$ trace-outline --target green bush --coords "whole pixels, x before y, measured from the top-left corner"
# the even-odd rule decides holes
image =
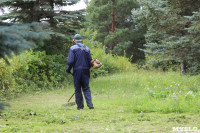
[[[65,71],[66,69],[66,58],[62,55],[48,55],[47,56],[45,52],[37,51],[33,52],[31,49],[30,51],[26,51],[22,53],[18,56],[14,56],[11,60],[9,58],[10,66],[7,65],[4,61],[5,60],[0,60],[0,91],[1,96],[8,96],[6,97],[14,96],[19,93],[32,91],[36,91],[56,88],[64,84],[62,83],[68,84],[72,82],[72,78],[70,76],[72,75],[67,75]]]
[[[0,62],[0,97],[1,99],[4,95],[8,94],[12,94],[11,92],[16,90],[12,89],[13,88],[16,86],[16,83],[12,75],[13,70],[12,68],[7,66],[7,65],[3,59],[1,59]]]

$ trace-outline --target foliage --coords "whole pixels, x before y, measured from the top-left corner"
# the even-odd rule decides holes
[[[45,39],[49,39],[50,36],[45,32],[45,24],[34,23],[28,24],[14,24],[2,23],[0,20],[0,47],[0,58],[3,58],[8,62],[6,58],[6,56],[11,56],[12,52],[16,53],[14,54],[20,54],[18,53],[26,49],[32,48],[37,46],[36,44],[40,45],[43,44],[43,40]]]
[[[39,52],[33,52],[31,49],[30,51],[26,51],[24,52],[18,56],[14,56],[13,59],[9,59],[9,61],[11,65],[9,66],[2,60],[1,59],[0,65],[1,69],[0,70],[0,91],[1,97],[15,97],[16,95],[17,94],[25,92],[36,91],[51,89],[57,88],[67,84],[71,83],[72,81],[71,75],[67,76],[65,71],[66,69],[65,57],[62,55],[47,55],[45,54],[47,53],[38,51]]]
[[[77,10],[75,11],[60,11],[60,15],[54,17],[58,23],[57,23],[56,27],[52,27],[54,32],[56,32],[56,34],[54,35],[52,35],[52,39],[45,42],[46,45],[43,45],[36,50],[45,50],[47,54],[47,55],[60,54],[66,54],[72,41],[73,36],[82,28],[84,28],[85,16],[85,10]],[[60,33],[62,34],[57,34]]]
[[[40,45],[37,50],[45,50],[47,54],[56,54],[60,53],[64,54],[64,49],[66,49],[67,42],[71,42],[71,36],[75,33],[76,33],[78,29],[83,27],[83,22],[85,21],[84,16],[85,12],[84,10],[74,11],[67,11],[63,9],[62,10],[63,6],[68,6],[76,4],[80,0],[6,0],[0,2],[0,6],[4,7],[9,8],[9,13],[6,13],[0,16],[0,20],[8,21],[11,23],[33,23],[31,22],[48,23],[49,25],[48,29],[49,31],[50,32],[46,33],[50,35],[51,39],[45,42],[44,45]]]
[[[135,19],[131,14],[131,10],[134,8],[139,8],[139,6],[137,2],[133,0],[128,0],[124,1],[118,0],[113,1],[101,0],[102,1],[96,0],[91,0],[88,5],[87,8],[88,16],[91,22],[91,26],[97,31],[97,35],[96,40],[100,42],[103,42],[103,45],[107,47],[111,50],[113,54],[121,55],[122,56],[124,55],[124,51],[126,51],[126,56],[129,57],[134,56],[133,61],[135,61],[139,59],[144,59],[144,53],[137,48],[143,48],[144,40],[144,34],[146,31],[145,27],[135,27],[136,23],[134,19]],[[107,52],[109,53],[108,50],[107,48]]]
[[[72,15],[67,12],[66,13],[65,15],[61,13],[63,11],[61,10],[55,10],[56,6],[58,9],[58,7],[76,4],[79,0],[42,0],[44,1],[38,0],[4,0],[6,1],[1,1],[0,4],[3,7],[7,7],[10,9],[10,13],[6,14],[0,17],[4,20],[9,19],[12,21],[10,22],[22,22],[26,23],[39,22],[48,22],[52,27],[57,26],[55,25],[59,23],[55,21],[58,20],[63,19],[67,17],[73,17]],[[59,18],[57,17],[60,16]]]
[[[200,65],[199,58],[199,35],[198,37],[199,14],[197,5],[200,3],[200,1],[190,2],[186,0],[180,0],[176,1],[168,0],[154,0],[150,1],[146,0],[140,0],[139,2],[143,8],[141,8],[132,12],[136,19],[140,22],[138,26],[141,25],[147,25],[147,32],[145,36],[146,42],[146,49],[143,49],[147,56],[153,56],[153,63],[162,64],[167,64],[170,62],[175,62],[175,66],[178,63],[186,64],[189,73],[199,73],[199,63]]]

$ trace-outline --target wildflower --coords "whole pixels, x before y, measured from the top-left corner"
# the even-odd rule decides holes
[[[176,98],[177,97],[175,93],[173,93],[173,97]]]
[[[180,86],[180,84],[177,85]]]
[[[169,86],[172,87],[172,85]]]
[[[63,114],[63,118],[65,115],[66,114]]]
[[[140,112],[143,113],[143,111]]]
[[[119,110],[119,112],[122,112],[122,110]]]
[[[168,89],[167,87],[166,89]]]

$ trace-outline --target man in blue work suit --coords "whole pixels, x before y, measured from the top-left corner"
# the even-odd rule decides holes
[[[73,75],[75,91],[75,96],[77,107],[78,110],[82,110],[84,108],[82,92],[83,90],[87,105],[89,108],[90,109],[94,109],[92,102],[91,95],[90,86],[89,88],[90,71],[89,69],[91,68],[93,64],[92,59],[89,48],[82,43],[82,38],[80,34],[76,34],[74,37],[73,42],[74,40],[75,45],[72,46],[69,51],[68,58],[68,67],[66,71],[67,71],[69,74],[71,69],[73,66]],[[82,91],[80,90],[82,89]]]

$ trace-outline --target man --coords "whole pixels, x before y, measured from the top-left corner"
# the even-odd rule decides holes
[[[70,48],[68,56],[68,66],[67,71],[69,74],[72,67],[73,69],[73,75],[75,91],[75,96],[77,107],[78,110],[82,110],[84,108],[82,92],[83,90],[87,105],[89,108],[90,109],[94,109],[92,102],[91,95],[90,86],[89,88],[90,70],[88,70],[92,67],[93,63],[89,48],[82,43],[82,38],[80,34],[76,34],[73,40],[75,45]],[[82,91],[80,90],[82,89]]]

